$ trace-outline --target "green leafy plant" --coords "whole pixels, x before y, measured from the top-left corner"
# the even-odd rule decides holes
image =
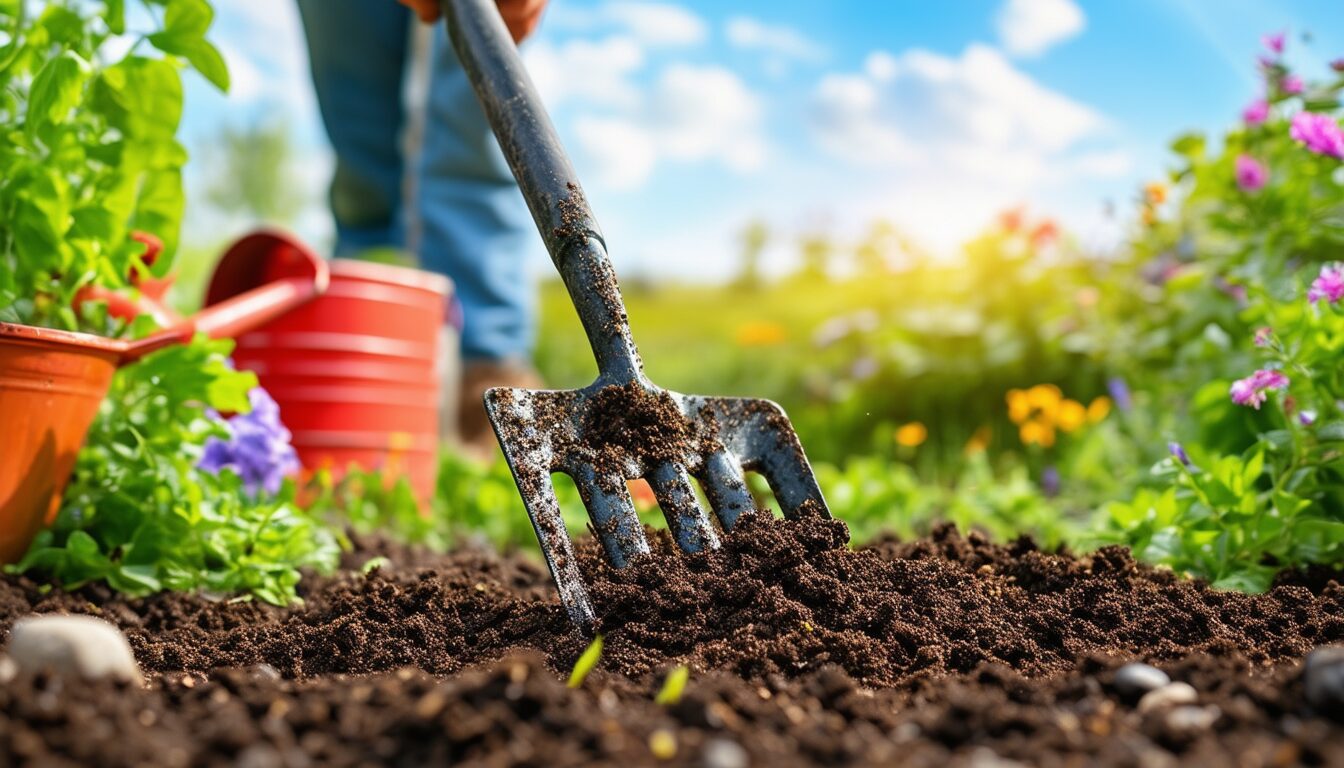
[[[221,89],[228,88],[228,73],[218,51],[205,38],[214,13],[206,0],[146,0],[144,6],[155,27],[138,32],[127,29],[124,1],[53,0],[30,18],[31,2],[3,0],[0,9],[0,125],[5,137],[0,143],[0,320],[107,334],[125,333],[125,325],[112,321],[94,302],[78,302],[80,291],[91,286],[119,289],[146,272],[164,275],[176,248],[184,203],[181,170],[188,156],[175,137],[184,104],[180,72],[185,61]],[[133,229],[150,233],[164,242],[164,251],[154,265],[145,262],[145,247],[128,236]]]
[[[291,502],[292,490],[277,497],[248,493],[236,472],[206,473],[197,466],[207,439],[224,435],[220,422],[208,410],[243,412],[249,410],[248,391],[257,384],[253,374],[234,371],[226,361],[233,342],[200,340],[193,344],[165,349],[119,373],[82,450],[55,525],[44,531],[14,570],[46,576],[68,588],[100,580],[127,594],[139,595],[164,589],[250,595],[278,605],[294,601],[302,567],[328,571],[336,566],[339,550],[333,534]]]

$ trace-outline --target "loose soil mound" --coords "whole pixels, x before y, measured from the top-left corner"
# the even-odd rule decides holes
[[[144,690],[25,676],[0,689],[0,751],[14,762],[202,765],[423,764],[451,759],[496,765],[681,764],[946,764],[1000,756],[1037,763],[1163,764],[1176,759],[1229,764],[1344,763],[1344,727],[1312,712],[1303,699],[1299,660],[1316,645],[1344,642],[1344,591],[1335,575],[1317,572],[1256,597],[1215,591],[1135,564],[1125,550],[1110,547],[1083,559],[1040,552],[1024,539],[1004,547],[945,528],[914,543],[883,542],[857,552],[846,550],[843,523],[814,519],[786,522],[747,515],[719,552],[685,556],[663,535],[654,537],[655,555],[618,572],[606,567],[592,541],[579,548],[606,640],[601,665],[580,690],[565,689],[562,679],[589,641],[573,633],[541,567],[524,557],[469,550],[441,556],[366,541],[337,578],[311,580],[304,605],[291,611],[170,594],[127,601],[96,587],[45,594],[22,578],[0,580],[0,633],[25,612],[73,611],[99,614],[124,627],[151,682]],[[1217,717],[1202,725],[1178,722],[1157,711],[1140,713],[1110,685],[1116,666],[1133,659],[1148,660],[1195,687]],[[680,703],[664,708],[651,699],[674,664],[689,665],[692,678]],[[391,565],[364,577],[357,566],[374,552],[390,556]]]

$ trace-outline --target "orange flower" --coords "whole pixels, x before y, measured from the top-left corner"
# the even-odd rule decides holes
[[[1087,419],[1089,423],[1095,424],[1105,419],[1111,410],[1111,402],[1109,398],[1105,396],[1099,396],[1091,401],[1087,409]]]
[[[1155,211],[1151,206],[1146,205],[1142,207],[1140,214],[1142,225],[1151,227],[1156,223],[1157,219]]]
[[[1144,193],[1146,200],[1153,206],[1158,206],[1163,204],[1168,198],[1168,188],[1163,182],[1151,182],[1145,186]]]
[[[1035,444],[1045,448],[1050,448],[1055,444],[1056,434],[1054,428],[1047,424],[1033,420],[1021,425],[1019,429],[1019,436],[1023,444],[1028,445]]]
[[[987,448],[992,436],[992,431],[990,425],[981,425],[975,432],[967,442],[963,451],[966,456],[984,452]]]
[[[1009,233],[1015,233],[1022,229],[1025,217],[1025,212],[1023,206],[1019,206],[1003,211],[999,216],[999,224],[1002,229]]]
[[[637,509],[642,510],[647,510],[652,508],[657,505],[657,500],[651,487],[646,480],[640,478],[627,480],[627,487],[633,502]]]
[[[1067,433],[1073,432],[1084,425],[1087,419],[1087,409],[1080,402],[1070,399],[1066,399],[1060,402],[1056,418],[1056,423],[1059,429]]]
[[[1057,225],[1052,219],[1044,219],[1035,226],[1030,234],[1030,239],[1035,247],[1042,247],[1056,240],[1059,234]]]
[[[750,322],[740,326],[737,330],[735,339],[737,344],[744,347],[776,345],[786,341],[787,333],[783,326],[777,323],[769,322]]]
[[[925,442],[928,436],[928,430],[921,422],[910,422],[900,427],[896,430],[895,437],[896,442],[902,446],[910,448],[917,447]]]

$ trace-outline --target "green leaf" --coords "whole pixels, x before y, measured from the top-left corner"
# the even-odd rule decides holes
[[[1314,429],[1318,440],[1331,442],[1344,441],[1344,421],[1334,421],[1321,424]]]
[[[183,37],[202,37],[208,29],[213,19],[213,11],[207,0],[170,0],[164,18],[164,32]]]
[[[230,78],[225,60],[213,44],[199,36],[186,36],[176,33],[157,33],[149,36],[149,40],[156,48],[167,53],[183,57],[210,82],[222,91],[227,92],[230,86]]]
[[[575,689],[581,687],[586,678],[596,666],[600,660],[603,644],[603,636],[598,634],[576,662],[567,683],[568,688]]]
[[[30,91],[26,130],[32,135],[43,126],[61,123],[80,100],[84,84],[91,72],[88,63],[76,53],[67,50],[46,63],[34,78]]]
[[[110,31],[115,35],[122,35],[125,31],[125,0],[106,0],[106,11],[104,17]]]

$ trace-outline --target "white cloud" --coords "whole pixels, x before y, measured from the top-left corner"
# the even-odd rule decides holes
[[[630,79],[630,75],[643,67],[645,60],[644,50],[632,37],[619,35],[598,40],[572,39],[558,45],[540,39],[525,49],[524,58],[529,73],[548,106],[553,108],[572,100],[605,106],[633,106],[639,99],[638,89]]]
[[[1084,29],[1086,22],[1083,12],[1073,0],[1008,0],[997,17],[997,28],[1002,44],[1009,53],[1021,56],[1038,56],[1054,45],[1076,36]]]
[[[641,44],[650,47],[680,47],[698,45],[708,38],[708,25],[701,17],[679,5],[668,3],[627,0],[610,0],[595,8],[573,8],[565,4],[555,3],[546,22],[546,27],[581,32],[615,32],[633,37]]]
[[[644,184],[660,162],[718,162],[736,172],[750,172],[763,166],[768,147],[762,132],[762,110],[758,97],[733,73],[720,67],[673,64],[664,69],[636,107],[616,114],[586,114],[575,119],[574,128],[578,143],[592,163],[602,182],[616,189],[630,189]]]
[[[755,50],[786,58],[807,61],[815,61],[825,57],[824,49],[797,30],[788,26],[769,24],[753,18],[744,16],[737,16],[728,20],[725,27],[725,34],[728,41],[734,47],[746,50]]]
[[[1115,142],[1109,122],[1094,109],[1046,87],[1019,70],[997,49],[976,43],[954,57],[917,49],[899,53],[875,52],[866,58],[861,72],[829,74],[818,83],[812,95],[811,127],[821,149],[870,174],[855,177],[854,187],[867,182],[876,210],[892,211],[918,237],[941,249],[953,247],[1005,206],[1054,194],[1074,183],[1121,176],[1130,171],[1131,157]]]

